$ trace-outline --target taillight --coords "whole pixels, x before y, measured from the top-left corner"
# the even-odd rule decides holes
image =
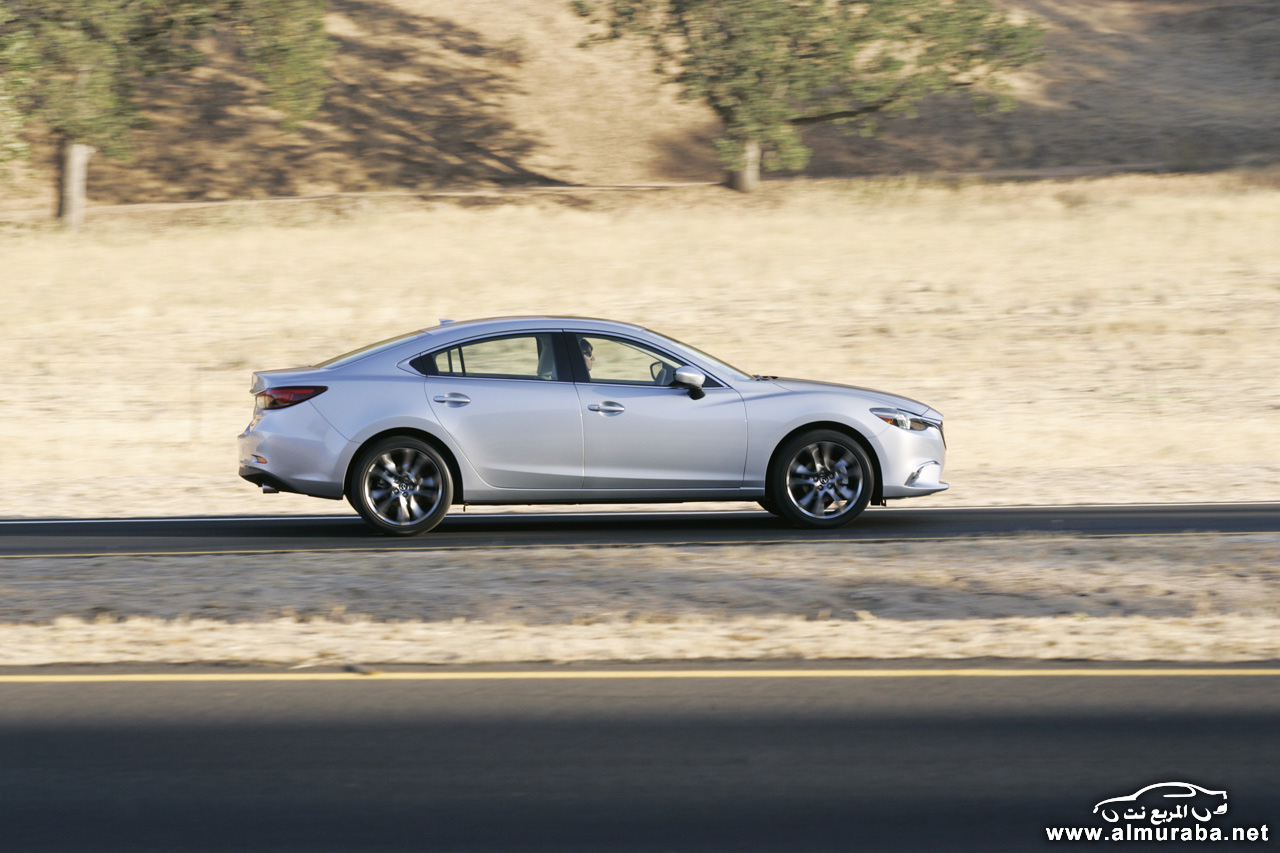
[[[283,409],[313,398],[327,390],[327,386],[292,386],[288,387],[271,388],[255,395],[256,404],[259,409],[264,410]]]

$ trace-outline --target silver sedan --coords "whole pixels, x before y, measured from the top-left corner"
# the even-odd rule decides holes
[[[699,350],[641,327],[618,322],[567,317],[518,317],[443,323],[366,347],[311,367],[254,373],[254,419],[239,438],[240,476],[269,492],[289,491],[330,499],[346,498],[368,523],[387,534],[412,535],[433,529],[454,504],[485,505],[753,500],[799,527],[832,528],[851,522],[871,503],[939,492],[946,454],[941,414],[906,397],[857,387],[747,374]]]

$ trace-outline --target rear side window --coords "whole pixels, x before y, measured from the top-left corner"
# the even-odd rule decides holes
[[[415,360],[412,366],[429,375],[481,378],[535,380],[560,380],[552,333],[508,336],[477,341],[427,354]]]

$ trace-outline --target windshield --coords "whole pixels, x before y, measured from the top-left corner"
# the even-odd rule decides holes
[[[698,348],[660,333],[654,332],[660,336],[697,355],[706,362],[707,366],[732,376],[733,379],[743,381],[753,379],[753,376],[713,356]]]
[[[317,368],[322,368],[338,366],[343,366],[364,357],[368,356],[389,348],[404,341],[422,334],[422,330],[417,330],[362,347],[314,365]]]

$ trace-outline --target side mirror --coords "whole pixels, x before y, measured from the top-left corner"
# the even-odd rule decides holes
[[[690,397],[695,400],[703,398],[705,394],[703,388],[706,378],[704,374],[693,367],[687,365],[676,368],[673,384],[677,386],[687,388]]]

